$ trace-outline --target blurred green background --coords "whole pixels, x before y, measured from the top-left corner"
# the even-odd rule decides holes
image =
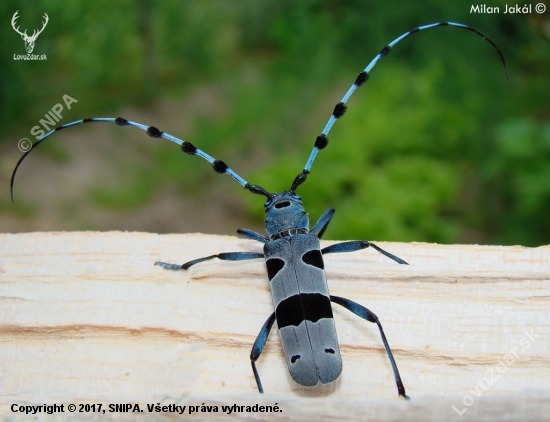
[[[263,231],[263,197],[249,194],[227,176],[217,176],[201,158],[185,156],[170,141],[152,139],[139,130],[100,123],[75,127],[54,135],[27,158],[17,176],[14,205],[9,198],[9,177],[21,153],[16,146],[21,137],[36,141],[30,132],[56,103],[63,104],[62,123],[85,117],[120,116],[157,127],[190,142],[227,163],[246,180],[272,191],[287,189],[304,166],[314,142],[334,108],[359,73],[384,45],[412,27],[441,20],[460,21],[478,28],[501,48],[511,73],[509,81],[492,46],[474,33],[451,27],[429,29],[404,40],[372,70],[370,80],[351,97],[347,114],[332,127],[329,146],[319,154],[307,182],[298,189],[313,222],[331,205],[337,210],[325,238],[463,243],[542,245],[550,243],[550,13],[519,15],[503,14],[505,2],[495,1],[490,6],[501,6],[501,14],[470,13],[471,2],[302,0],[166,1],[136,0],[83,2],[79,1],[2,1],[0,5],[0,124],[3,129],[0,138],[0,230],[6,232],[45,230],[133,230],[233,234],[239,226]],[[25,54],[24,43],[9,23],[18,9],[20,30],[40,28],[44,11],[50,16],[48,25],[37,40],[33,54],[47,54],[47,61],[14,61],[14,54]],[[68,110],[61,99],[67,94],[79,101]]]

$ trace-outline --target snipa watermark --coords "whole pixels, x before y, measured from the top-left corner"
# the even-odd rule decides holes
[[[50,131],[62,118],[61,112],[64,110],[62,103],[57,103],[52,107],[50,111],[46,113],[44,119],[39,120],[39,124],[41,124],[44,130],[39,126],[34,126],[31,130],[31,134],[38,139],[44,136],[46,132],[44,131]],[[67,109],[71,110],[71,104],[79,101],[75,99],[66,94],[62,98],[64,102]]]
[[[65,109],[61,103],[57,103],[45,114],[44,119],[39,119],[39,125],[33,126],[30,132],[37,140],[45,136],[47,132],[51,131],[62,118],[61,112]],[[26,152],[31,148],[32,144],[27,138],[22,138],[18,143],[18,147],[22,152]],[[79,101],[66,94],[62,98],[66,108],[70,110],[73,103],[77,103]]]

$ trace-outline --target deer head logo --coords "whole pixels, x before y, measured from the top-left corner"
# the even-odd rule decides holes
[[[32,53],[34,48],[35,42],[39,34],[43,31],[47,24],[49,20],[48,14],[44,13],[45,20],[42,27],[38,32],[34,29],[32,36],[27,36],[26,29],[24,33],[19,31],[19,27],[16,27],[16,21],[18,17],[18,11],[16,11],[12,18],[12,26],[17,33],[21,35],[25,43],[25,47],[28,53]]]

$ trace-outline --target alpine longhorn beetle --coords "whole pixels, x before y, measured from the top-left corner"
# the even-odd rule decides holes
[[[346,103],[355,90],[369,80],[369,73],[379,59],[387,55],[398,42],[411,35],[423,30],[448,25],[472,31],[490,43],[498,53],[508,78],[508,71],[504,57],[497,45],[475,28],[461,23],[451,22],[438,22],[414,28],[403,34],[384,47],[358,76],[343,98],[336,106],[324,129],[316,139],[313,149],[304,169],[296,177],[287,191],[272,193],[260,186],[250,184],[231,169],[223,161],[215,159],[190,143],[179,139],[153,126],[148,126],[122,118],[88,118],[67,123],[49,131],[35,142],[31,148],[19,160],[13,172],[10,185],[12,201],[15,175],[23,160],[43,141],[54,133],[68,127],[91,122],[113,122],[120,126],[133,126],[146,132],[150,137],[167,139],[179,145],[184,153],[199,156],[212,164],[214,171],[220,174],[228,174],[251,193],[265,196],[265,227],[268,237],[248,229],[237,229],[238,234],[264,244],[263,253],[253,252],[225,252],[193,260],[180,265],[163,262],[154,263],[167,269],[187,269],[196,264],[216,258],[229,261],[235,261],[265,258],[275,310],[265,322],[253,345],[250,357],[253,372],[259,392],[264,392],[255,363],[262,352],[273,324],[276,318],[283,349],[291,376],[299,385],[308,386],[330,383],[338,378],[342,370],[342,362],[332,313],[331,302],[338,304],[360,317],[377,325],[394,373],[399,395],[408,398],[395,361],[378,317],[367,308],[351,300],[329,294],[324,268],[323,255],[331,253],[352,252],[370,247],[400,264],[408,264],[403,260],[368,241],[348,241],[334,244],[321,249],[320,240],[333,216],[335,208],[328,209],[310,230],[308,216],[296,190],[306,179],[318,152],[328,145],[328,134],[335,121],[343,116],[347,108]]]

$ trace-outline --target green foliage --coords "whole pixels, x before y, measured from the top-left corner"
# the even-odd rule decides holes
[[[94,190],[91,194],[92,199],[95,204],[102,207],[126,210],[145,205],[150,201],[154,194],[156,185],[155,181],[150,178],[150,173],[140,170],[129,172],[129,182],[118,184],[111,186],[107,186]]]
[[[77,109],[62,113],[64,121],[91,115],[110,115],[128,106],[146,108],[160,98],[184,98],[199,85],[215,90],[217,101],[210,109],[184,110],[194,121],[184,138],[230,164],[239,174],[271,191],[287,189],[304,165],[312,146],[335,105],[356,76],[387,42],[416,25],[447,19],[465,22],[478,28],[498,44],[509,62],[510,79],[507,83],[493,47],[474,34],[457,28],[440,28],[416,34],[401,43],[371,71],[371,79],[351,97],[347,114],[333,126],[328,147],[320,153],[305,184],[299,190],[313,221],[330,205],[338,211],[326,234],[328,238],[453,242],[473,242],[534,245],[550,242],[550,134],[548,22],[544,15],[520,16],[469,14],[469,6],[461,2],[390,2],[310,0],[206,1],[98,0],[94,2],[40,0],[0,2],[2,48],[0,52],[0,122],[7,139],[26,137],[30,128],[66,93],[79,100]],[[128,179],[92,191],[94,205],[129,209],[146,205],[162,183],[176,183],[184,195],[201,194],[195,187],[213,182],[217,177],[201,160],[190,160],[156,143],[148,152],[148,171],[127,168]],[[38,39],[35,52],[49,56],[47,62],[13,61],[13,54],[25,53],[21,39],[8,24],[15,10],[19,10],[21,27],[39,27],[45,10],[51,18],[46,31]],[[252,220],[263,222],[263,213],[257,197],[243,195]],[[51,147],[50,157],[70,160]]]
[[[508,121],[502,124],[495,130],[495,145],[492,155],[485,164],[483,176],[491,194],[485,202],[491,213],[486,223],[494,231],[496,241],[506,244],[535,244],[547,242],[550,234],[550,123],[541,124],[530,118],[525,118]]]

